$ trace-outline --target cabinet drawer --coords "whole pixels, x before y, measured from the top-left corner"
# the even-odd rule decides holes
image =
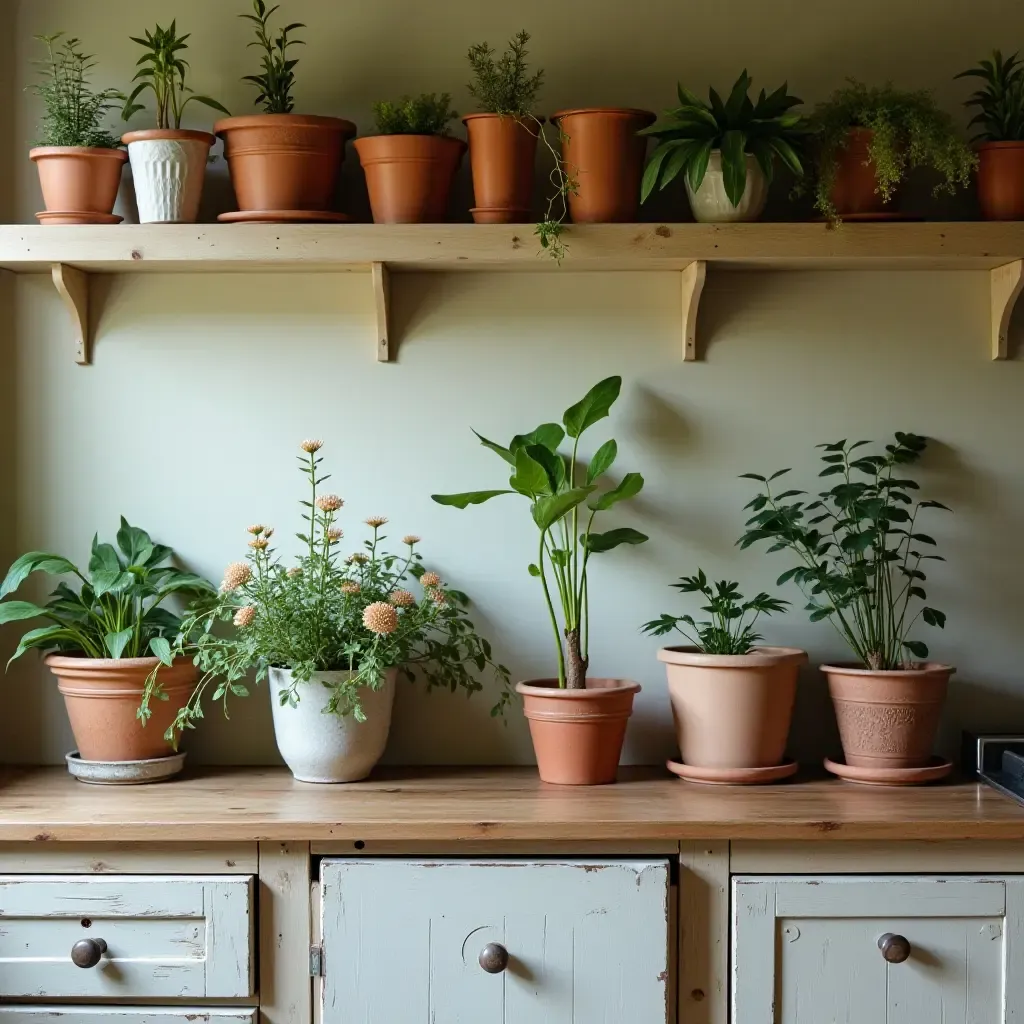
[[[822,1024],[823,1020],[858,1024],[1006,1024],[1024,1016],[1024,974],[1018,966],[1024,956],[1024,878],[879,876],[803,877],[736,877],[733,882],[733,1024]]]
[[[192,999],[244,997],[252,994],[253,902],[252,877],[242,876],[206,877],[173,876],[0,876],[0,997],[120,998],[159,998]],[[92,940],[94,955],[106,944],[95,966],[80,968],[71,959],[72,946],[84,940]]]
[[[0,1024],[256,1024],[258,1011],[255,1007],[213,1008],[207,1007],[180,1007],[176,1008],[156,1007],[45,1005],[26,1006],[0,1006]]]
[[[324,962],[323,1023],[432,1021],[441,1024],[665,1024],[667,1018],[669,873],[666,860],[488,861],[365,860],[325,860],[321,870],[322,924]],[[495,943],[508,952],[507,968],[488,973],[478,961],[483,949]]]

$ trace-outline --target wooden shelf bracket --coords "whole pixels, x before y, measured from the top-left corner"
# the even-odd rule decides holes
[[[990,270],[991,310],[991,339],[993,360],[1004,360],[1008,358],[1008,343],[1009,325],[1015,304],[1024,286],[1024,260],[1017,260]]]
[[[699,305],[706,278],[706,262],[701,259],[690,264],[681,273],[682,295],[683,361],[695,361],[697,357],[696,336],[696,324]]]
[[[390,275],[386,264],[382,262],[373,262],[371,266],[372,282],[375,302],[376,324],[376,357],[379,362],[387,362],[391,360],[390,330],[389,316],[390,298]]]
[[[89,365],[91,361],[91,339],[89,325],[89,277],[87,273],[65,264],[56,263],[51,268],[53,284],[64,302],[70,314],[75,335],[75,361],[81,365]]]

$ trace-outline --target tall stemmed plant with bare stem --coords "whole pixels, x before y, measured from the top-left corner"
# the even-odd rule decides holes
[[[585,431],[608,415],[621,390],[621,378],[613,375],[594,386],[583,399],[565,411],[561,425],[547,422],[529,433],[514,436],[506,448],[476,433],[481,443],[513,467],[508,489],[487,490],[432,496],[437,503],[463,509],[505,494],[518,494],[528,499],[532,518],[539,531],[537,561],[529,564],[528,573],[540,581],[556,644],[559,687],[584,690],[589,666],[589,595],[590,557],[626,544],[635,545],[645,542],[648,536],[624,526],[600,534],[593,531],[596,516],[637,495],[643,487],[643,477],[637,472],[626,473],[616,486],[601,491],[601,483],[617,458],[617,444],[612,438],[599,447],[588,464],[579,459],[580,440]],[[566,437],[572,441],[570,453],[558,451]]]

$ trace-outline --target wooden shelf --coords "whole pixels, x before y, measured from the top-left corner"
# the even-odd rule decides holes
[[[531,225],[442,224],[438,225],[244,225],[0,226],[0,268],[17,273],[53,272],[55,283],[75,319],[78,361],[89,362],[88,280],[75,273],[316,271],[320,272],[363,271],[371,275],[377,319],[376,355],[384,362],[393,354],[387,312],[395,272],[468,271],[679,271],[681,280],[682,350],[684,360],[697,359],[696,318],[706,270],[937,270],[989,272],[992,298],[991,342],[993,359],[1006,358],[1008,321],[1024,280],[1024,223],[955,222],[929,223],[848,224],[834,230],[817,223],[689,224],[616,224],[571,226],[566,233],[569,254],[560,266],[541,253]]]

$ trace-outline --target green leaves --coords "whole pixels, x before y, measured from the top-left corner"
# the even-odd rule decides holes
[[[514,457],[510,450],[484,437],[474,430],[473,431],[483,446],[495,452],[506,462],[514,465]]]
[[[497,496],[515,492],[507,489],[488,490],[445,495],[437,494],[431,496],[433,501],[439,504],[464,509],[473,504],[481,504]]]
[[[23,601],[0,602],[0,625],[15,621],[47,616],[47,610],[32,603]]]
[[[173,658],[169,641],[165,638],[161,636],[151,638],[149,645],[149,649],[153,655],[159,659],[164,665],[173,666]]]
[[[617,486],[590,503],[589,507],[595,511],[604,511],[609,509],[619,502],[633,497],[641,491],[644,485],[644,480],[641,474],[633,472],[626,474]]]
[[[614,439],[610,439],[599,447],[591,460],[587,470],[587,484],[594,483],[611,468],[617,456],[617,445]]]
[[[563,420],[566,432],[570,438],[579,438],[589,427],[609,415],[610,409],[618,397],[621,389],[621,376],[612,376],[603,380],[593,387],[581,401],[572,406],[564,413]]]
[[[546,531],[576,507],[583,503],[586,499],[595,489],[593,485],[566,490],[560,493],[539,498],[531,507],[531,513],[536,524],[540,530]]]
[[[601,534],[593,533],[586,536],[584,542],[587,549],[592,553],[601,553],[609,551],[624,544],[631,545],[640,545],[649,539],[647,535],[630,528],[617,528]]]
[[[734,207],[738,206],[743,196],[746,185],[747,175],[746,158],[747,136],[744,131],[730,130],[723,133],[721,140],[721,155],[723,178],[726,194]]]
[[[541,494],[548,493],[552,490],[547,474],[543,466],[532,458],[526,448],[519,447],[515,453],[515,471],[509,481],[511,488],[532,499]]]
[[[0,600],[16,590],[31,573],[39,571],[52,575],[78,574],[77,568],[68,560],[61,556],[46,552],[34,551],[21,556],[12,565],[0,588]]]
[[[117,659],[121,658],[125,648],[132,639],[134,634],[134,627],[129,627],[114,633],[109,633],[104,636],[104,644],[108,653],[110,658]]]

